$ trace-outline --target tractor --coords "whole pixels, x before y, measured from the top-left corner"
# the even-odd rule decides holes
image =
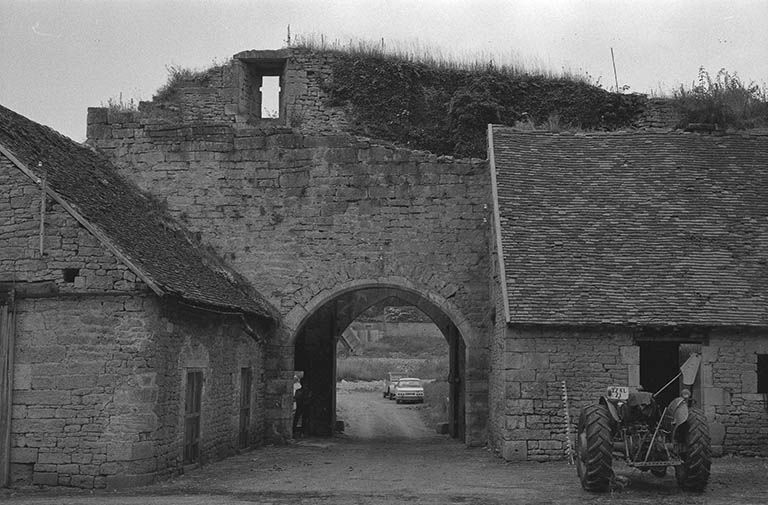
[[[689,491],[703,491],[707,484],[710,472],[711,456],[709,429],[703,411],[694,407],[690,389],[695,380],[701,360],[700,354],[692,354],[680,368],[680,373],[655,393],[640,390],[630,392],[628,387],[611,386],[598,402],[582,409],[578,424],[576,444],[576,461],[577,471],[583,488],[588,491],[597,492],[606,491],[614,478],[612,463],[614,457],[624,459],[627,465],[660,477],[666,476],[669,466],[674,468],[678,486]],[[656,401],[656,396],[682,376],[683,388],[679,396],[662,408]]]

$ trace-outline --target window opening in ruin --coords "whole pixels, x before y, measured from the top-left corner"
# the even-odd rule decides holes
[[[200,450],[200,443],[201,435],[200,430],[202,389],[203,381],[203,375],[202,371],[188,371],[187,376],[185,403],[185,414],[184,423],[185,427],[184,436],[184,452],[183,459],[185,464],[194,463],[199,462]]]
[[[261,113],[260,117],[263,119],[278,119],[280,116],[280,76],[263,75],[262,78],[262,84],[260,89],[261,97]]]
[[[768,394],[768,354],[758,354],[757,357],[757,393]]]
[[[250,416],[252,373],[250,368],[241,368],[241,375],[240,415],[239,434],[239,448],[247,448],[250,442],[249,437]]]
[[[71,283],[75,281],[75,279],[79,274],[79,269],[75,268],[66,268],[62,270],[64,282]]]
[[[242,59],[243,66],[242,81],[240,88],[239,109],[239,114],[247,114],[248,120],[257,123],[264,121],[285,120],[285,83],[284,78],[287,59],[273,51],[268,51],[269,54],[261,54],[254,57]]]

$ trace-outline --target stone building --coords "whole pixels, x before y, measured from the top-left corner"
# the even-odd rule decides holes
[[[265,300],[218,258],[205,249],[156,202],[119,176],[113,166],[98,153],[0,106],[0,342],[0,485],[27,483],[97,488],[147,483],[160,476],[181,472],[185,466],[219,458],[262,441],[264,412],[263,341],[274,331],[275,315]]]
[[[629,133],[556,134],[516,132],[509,128],[492,125],[488,132],[494,203],[493,264],[496,323],[491,352],[489,433],[491,443],[508,459],[549,459],[562,457],[565,449],[565,428],[562,407],[562,385],[565,380],[574,409],[595,401],[608,385],[627,385],[655,392],[676,375],[680,364],[690,352],[700,352],[704,359],[692,394],[707,416],[715,452],[768,455],[768,145],[768,136]],[[676,382],[660,398],[663,403],[680,392]]]
[[[341,334],[367,309],[393,297],[416,307],[433,321],[448,343],[451,435],[469,445],[489,445],[507,459],[556,459],[564,457],[565,429],[561,395],[564,380],[573,401],[572,415],[612,383],[655,387],[654,378],[673,376],[681,354],[700,351],[705,358],[695,393],[711,421],[714,441],[725,452],[766,453],[766,325],[766,138],[649,133],[562,135],[491,130],[488,161],[441,156],[355,135],[344,106],[328,106],[325,82],[333,76],[334,54],[290,49],[238,53],[230,62],[176,84],[130,113],[92,107],[88,112],[88,150],[5,110],[0,127],[2,176],[13,192],[0,203],[0,234],[12,240],[0,246],[0,304],[16,319],[11,462],[14,479],[92,487],[151,480],[185,465],[185,419],[201,419],[199,459],[219,457],[260,439],[289,437],[294,370],[304,371],[315,394],[312,432],[329,435],[335,420],[335,348]],[[277,118],[262,109],[265,79],[279,80]],[[182,411],[192,388],[202,378],[200,416]],[[640,119],[661,128],[672,111]]]

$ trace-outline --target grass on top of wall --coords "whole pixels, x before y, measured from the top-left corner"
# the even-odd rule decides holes
[[[367,136],[392,141],[412,148],[461,157],[486,157],[486,124],[493,123],[545,129],[609,130],[629,127],[641,111],[645,99],[639,95],[611,93],[587,76],[580,76],[568,71],[552,72],[534,65],[519,64],[509,58],[500,62],[495,58],[462,59],[443,55],[435,48],[384,45],[363,41],[351,41],[347,44],[327,42],[317,36],[297,39],[291,47],[320,52],[329,52],[335,55],[331,78],[323,84],[332,105],[345,107],[351,112],[354,132]]]

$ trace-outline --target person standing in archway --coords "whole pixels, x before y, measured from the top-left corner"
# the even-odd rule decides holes
[[[294,437],[298,434],[304,436],[309,434],[309,422],[312,393],[310,389],[306,384],[306,378],[302,377],[300,381],[300,387],[294,394],[294,400],[296,404],[296,408],[293,419],[292,430]],[[301,420],[301,430],[297,430],[299,422]]]

